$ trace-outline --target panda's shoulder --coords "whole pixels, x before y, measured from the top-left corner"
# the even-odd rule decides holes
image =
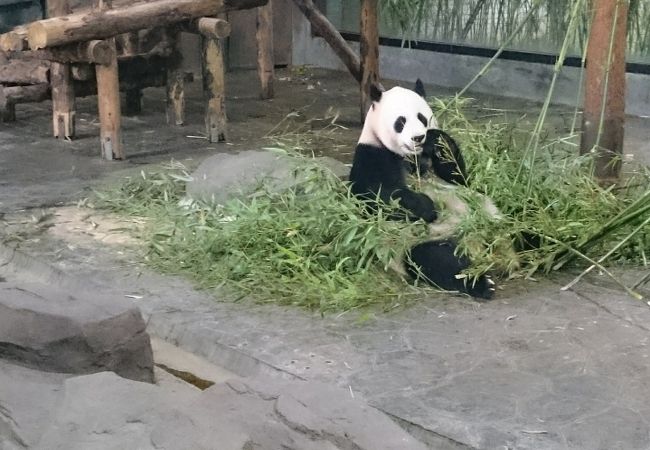
[[[359,143],[356,147],[354,157],[352,169],[354,174],[358,176],[369,176],[373,178],[383,178],[387,177],[391,178],[396,177],[401,179],[403,177],[404,165],[403,159],[386,148],[368,144]]]
[[[403,159],[385,147],[371,144],[358,143],[355,149],[354,158],[354,162],[369,164],[374,166],[377,165],[398,166],[402,163]]]

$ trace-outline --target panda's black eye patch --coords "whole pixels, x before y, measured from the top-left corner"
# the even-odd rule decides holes
[[[426,127],[428,126],[428,122],[426,117],[423,114],[419,113],[418,113],[417,117],[420,122]]]
[[[401,133],[403,130],[406,122],[406,118],[403,116],[399,116],[396,120],[394,124],[394,129],[397,133]]]

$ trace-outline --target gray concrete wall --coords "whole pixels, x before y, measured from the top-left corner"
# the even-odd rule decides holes
[[[422,79],[425,83],[461,89],[476,75],[489,60],[488,58],[382,46],[380,50],[380,73],[383,78],[407,81],[413,81],[418,78]],[[553,66],[542,64],[503,60],[497,60],[486,74],[472,87],[471,92],[520,98],[537,101],[543,101],[547,94],[553,75]],[[294,13],[293,65],[312,65],[324,68],[346,70],[344,66],[322,38],[312,38],[309,24],[297,9]],[[626,112],[631,115],[642,116],[650,116],[650,76],[638,74],[627,74],[627,101]],[[580,68],[564,67],[558,78],[552,101],[559,104],[574,105],[581,101],[580,92]],[[358,51],[358,43],[351,43],[352,47]]]

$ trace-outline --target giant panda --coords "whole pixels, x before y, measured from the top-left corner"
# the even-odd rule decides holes
[[[444,194],[432,184],[419,193],[409,186],[416,171],[421,175],[434,176],[448,184],[465,185],[467,178],[464,160],[454,140],[447,134],[439,130],[432,111],[426,101],[423,84],[418,79],[414,90],[397,87],[384,91],[377,85],[370,85],[370,105],[355,152],[349,179],[352,193],[370,206],[370,211],[378,209],[377,200],[386,203],[397,200],[403,213],[390,216],[394,220],[422,220],[428,224],[431,238],[412,247],[403,260],[404,270],[412,277],[421,277],[441,289],[465,293],[479,300],[490,300],[495,293],[495,283],[489,275],[484,274],[471,281],[466,281],[460,274],[470,266],[470,259],[457,251],[457,242],[453,236],[454,221],[443,224],[437,223],[441,210],[439,203]],[[467,213],[467,205],[450,192],[443,201],[450,211],[448,215],[456,218]],[[442,158],[442,150],[446,150],[454,157]]]

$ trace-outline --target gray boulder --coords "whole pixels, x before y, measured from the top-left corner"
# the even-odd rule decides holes
[[[297,183],[299,179],[295,176],[295,170],[301,163],[301,159],[269,151],[249,150],[234,154],[220,153],[205,159],[199,166],[192,175],[192,179],[187,185],[187,193],[190,198],[212,201],[218,204],[222,204],[233,198],[240,198],[255,192],[263,186],[271,192],[278,192],[289,188]],[[332,158],[322,157],[312,160],[327,168],[340,177],[348,176],[349,168],[342,163]]]
[[[153,382],[153,360],[151,346],[140,311],[124,299],[104,296],[95,292],[77,291],[73,293],[35,282],[15,284],[7,282],[0,284],[0,357],[9,359],[25,366],[46,371],[80,374],[110,370],[126,378],[149,382]]]

